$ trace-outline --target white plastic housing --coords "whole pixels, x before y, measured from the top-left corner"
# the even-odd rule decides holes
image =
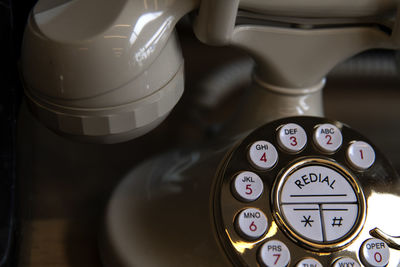
[[[177,38],[173,31],[177,20],[194,7],[193,1],[161,1],[153,2],[134,0],[92,0],[58,1],[40,0],[30,15],[24,37],[22,52],[22,70],[26,91],[30,106],[36,115],[46,126],[63,135],[87,141],[109,143],[125,141],[144,134],[159,124],[173,108],[183,93],[183,60]]]

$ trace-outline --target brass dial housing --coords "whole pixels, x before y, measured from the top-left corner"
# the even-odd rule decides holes
[[[214,194],[212,202],[216,232],[222,246],[235,266],[264,266],[260,256],[262,245],[270,241],[278,241],[286,246],[290,254],[288,266],[294,266],[303,259],[310,258],[316,259],[324,266],[330,266],[339,259],[345,257],[362,264],[359,252],[363,242],[372,236],[368,232],[376,227],[395,236],[400,236],[399,220],[400,214],[397,210],[400,205],[400,180],[397,173],[378,149],[365,137],[340,122],[318,117],[293,117],[275,121],[263,126],[251,133],[233,148],[226,156],[220,165],[214,186]],[[322,238],[301,233],[284,211],[286,205],[296,204],[282,201],[286,182],[290,179],[301,179],[300,173],[316,166],[316,170],[321,170],[336,179],[336,183],[324,181],[326,187],[345,188],[353,198],[328,202],[322,200],[298,203],[302,205],[315,205],[312,212],[320,215],[320,219],[312,217],[312,213],[305,217],[303,224],[308,224],[329,226],[327,219],[335,231],[347,218],[338,211],[340,215],[328,217],[335,210],[343,210],[337,206],[345,205],[354,211],[349,228],[340,233],[334,233],[330,237],[326,230],[322,230]],[[299,151],[290,153],[281,147],[277,139],[280,127],[293,122],[302,127],[307,135],[307,144]],[[277,160],[271,168],[265,169],[256,168],[249,158],[249,147],[262,139],[275,147],[278,153]],[[243,172],[251,172],[262,179],[263,191],[256,200],[247,201],[239,197],[235,190],[246,190],[235,188],[234,182],[236,177]],[[324,124],[332,124],[338,128],[343,137],[341,146],[333,152],[327,152],[319,149],[314,140],[313,135],[318,126]],[[266,231],[256,238],[248,238],[241,232],[238,218],[245,210],[259,212],[265,215],[268,225]],[[353,167],[347,155],[347,149],[355,141],[362,141],[370,144],[375,152],[375,159],[373,165],[367,169],[361,170]],[[400,259],[400,251],[391,248],[389,266],[396,266]],[[318,195],[317,189],[323,191],[323,187],[310,188],[309,192]],[[345,195],[339,192],[338,196]]]

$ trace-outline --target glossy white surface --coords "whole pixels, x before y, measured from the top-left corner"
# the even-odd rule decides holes
[[[252,240],[259,238],[265,233],[268,227],[268,221],[264,213],[258,209],[252,208],[248,208],[242,211],[241,211],[236,219],[236,225],[239,232],[244,238]]]
[[[298,152],[304,148],[307,142],[307,136],[305,130],[300,126],[296,124],[292,123],[285,125],[281,127],[278,133],[278,142],[281,147],[285,150],[289,152]]]
[[[196,1],[167,0],[152,2],[137,0],[119,0],[110,2],[106,0],[75,0],[44,8],[40,0],[30,17],[25,34],[22,52],[22,69],[25,80],[29,88],[49,97],[73,100],[101,95],[129,83],[146,72],[165,47],[176,22],[185,14],[196,6]],[[151,86],[157,80],[164,84],[168,82],[168,73],[176,73],[177,65],[171,62],[163,65],[163,72],[148,73],[146,81],[150,85],[135,88],[132,98],[137,99],[152,93],[160,87]],[[170,60],[174,60],[175,54],[170,54]],[[96,6],[96,12],[92,11]]]
[[[346,154],[349,161],[354,168],[363,170],[367,169],[372,166],[375,161],[375,152],[371,145],[365,142],[361,141],[356,141],[351,144],[348,148]]]
[[[347,0],[327,0],[323,2],[316,0],[304,0],[300,1],[294,0],[288,0],[284,1],[276,0],[263,1],[255,0],[242,0],[240,3],[241,8],[261,12],[267,14],[291,16],[304,17],[336,17],[349,17],[368,16],[381,15],[389,10],[394,9],[396,4],[395,0],[383,0],[377,1],[371,0],[357,1],[349,5]]]
[[[291,228],[296,231],[299,235],[308,240],[316,242],[324,242],[323,231],[321,225],[321,218],[319,209],[318,204],[298,204],[296,205],[283,205],[282,210],[286,221]]]
[[[343,137],[341,132],[335,125],[329,124],[322,124],[324,125],[319,125],[315,130],[313,138],[314,138],[314,141],[318,148],[324,152],[328,152],[328,153],[336,151],[342,145]]]
[[[247,172],[242,172],[236,176],[233,187],[234,191],[234,193],[240,200],[248,202],[253,201],[259,198],[263,191],[263,182],[260,177],[256,174],[255,173],[246,171]]]
[[[271,267],[284,267],[288,265],[290,261],[290,252],[288,248],[283,242],[276,240],[273,240],[266,242],[261,248],[259,253],[259,257],[260,261],[264,266]]]
[[[182,96],[184,84],[183,58],[181,54],[180,44],[174,31],[175,24],[184,15],[197,6],[197,1],[164,0],[153,2],[137,0],[119,0],[115,1],[95,0],[55,1],[42,0],[37,3],[29,18],[23,41],[21,61],[22,73],[26,87],[26,93],[36,116],[48,127],[58,133],[72,138],[91,142],[110,143],[121,142],[141,136],[156,127],[168,114]]]
[[[357,261],[352,258],[347,257],[343,257],[337,260],[333,263],[332,267],[360,267],[360,265]]]
[[[366,240],[362,245],[360,249],[360,257],[362,260],[363,264],[367,266],[368,267],[382,267],[387,265],[389,261],[390,253],[389,248],[386,243],[385,243],[381,240],[375,238],[371,238],[371,239]]]
[[[321,208],[322,212],[322,217],[324,222],[323,226],[324,232],[325,230],[326,241],[330,242],[333,241],[338,240],[346,235],[352,228],[355,224],[357,219],[358,213],[358,204],[323,204]]]
[[[323,267],[321,263],[317,260],[313,258],[307,258],[302,260],[296,264],[296,267]]]
[[[287,179],[282,188],[280,195],[282,204],[311,203],[347,203],[356,202],[357,200],[355,193],[352,187],[345,177],[344,177],[338,172],[330,168],[323,166],[307,166],[294,171]]]
[[[250,162],[257,168],[265,170],[268,169],[272,168],[276,163],[278,159],[278,154],[276,148],[270,142],[261,140],[254,143],[250,146],[248,154]]]

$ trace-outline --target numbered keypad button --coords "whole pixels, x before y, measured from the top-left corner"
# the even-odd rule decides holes
[[[314,141],[316,145],[321,151],[329,153],[334,152],[339,149],[340,146],[342,145],[343,139],[341,131],[334,125],[332,124],[323,124],[318,126],[315,130],[314,135]]]
[[[349,257],[342,257],[335,261],[332,265],[332,267],[361,267],[359,263],[355,260]]]
[[[257,168],[262,170],[266,170],[271,168],[274,167],[278,159],[278,154],[276,149],[270,142],[264,141],[257,141],[250,146],[249,153],[249,159],[253,166]]]
[[[245,238],[252,240],[260,238],[266,231],[268,226],[268,222],[266,217],[263,212],[255,208],[249,208],[240,212],[236,220],[236,225],[240,235]]]
[[[263,191],[263,183],[260,177],[256,174],[252,172],[246,171],[242,172],[236,176],[233,183],[233,187],[234,195],[241,200],[246,202],[250,202],[255,200],[259,198]]]
[[[323,267],[321,263],[317,260],[313,258],[308,258],[304,259],[297,263],[296,267]]]
[[[372,166],[375,161],[375,152],[371,145],[365,142],[361,141],[356,141],[351,144],[348,148],[347,153],[347,157],[350,163],[354,168],[358,169],[363,170],[367,169]]]
[[[382,267],[387,265],[389,261],[389,255],[390,257],[389,249],[386,243],[379,239],[373,238],[366,240],[362,245],[360,249],[360,257],[364,265],[365,265],[369,267]]]
[[[268,267],[287,267],[290,261],[290,252],[286,245],[282,242],[277,240],[271,240],[262,245],[262,246],[259,253],[259,260],[262,265]]]
[[[305,146],[307,142],[307,135],[305,131],[302,127],[298,125],[293,123],[290,123],[283,126],[279,129],[278,136],[278,142],[281,148],[285,150],[290,153],[293,153],[301,151]]]

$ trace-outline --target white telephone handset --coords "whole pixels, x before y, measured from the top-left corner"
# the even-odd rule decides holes
[[[217,146],[202,145],[199,151],[174,151],[156,158],[136,168],[124,178],[113,194],[107,207],[100,245],[105,266],[348,266],[396,266],[400,259],[398,240],[382,232],[394,233],[398,216],[380,209],[379,203],[386,200],[400,204],[398,175],[372,143],[340,122],[315,117],[323,117],[322,91],[327,73],[340,62],[364,50],[375,48],[396,49],[400,44],[400,38],[395,1],[360,1],[350,4],[343,0],[317,1],[197,0],[62,0],[58,1],[40,0],[31,13],[25,34],[21,62],[26,94],[30,108],[39,120],[55,132],[73,139],[103,143],[121,142],[141,136],[156,127],[171,111],[183,93],[183,60],[174,26],[186,14],[193,12],[193,28],[198,38],[207,44],[239,47],[251,55],[256,62],[249,104],[228,131],[231,137]],[[245,138],[236,138],[258,128]]]

